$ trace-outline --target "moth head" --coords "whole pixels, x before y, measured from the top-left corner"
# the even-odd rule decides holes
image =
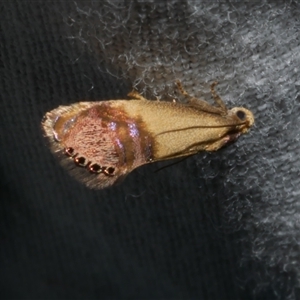
[[[237,120],[239,132],[244,133],[245,133],[253,126],[254,122],[254,117],[251,111],[248,110],[242,107],[234,107],[236,108],[232,108],[229,112],[230,115],[235,117],[236,121]]]

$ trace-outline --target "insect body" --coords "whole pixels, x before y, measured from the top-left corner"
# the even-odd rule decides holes
[[[135,91],[128,94],[133,100],[114,100],[94,102],[81,102],[66,106],[60,106],[46,114],[42,123],[43,130],[50,143],[51,150],[58,155],[74,177],[83,182],[90,188],[102,189],[118,182],[134,169],[147,163],[193,155],[200,151],[215,151],[232,141],[236,140],[240,135],[247,132],[254,122],[253,114],[248,109],[237,107],[228,110],[223,102],[214,90],[215,82],[211,87],[211,91],[217,105],[213,106],[206,102],[189,96],[178,81],[179,90],[188,98],[187,104],[163,101],[151,101],[144,98]]]

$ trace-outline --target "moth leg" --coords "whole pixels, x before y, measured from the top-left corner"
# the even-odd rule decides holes
[[[188,94],[185,89],[184,89],[180,80],[176,80],[176,83],[177,87],[182,95],[184,95],[188,100],[189,104],[194,105],[199,107],[200,106],[205,106],[209,105],[208,103],[202,100],[196,98]]]
[[[147,99],[145,98],[139,93],[135,90],[132,90],[131,92],[127,94],[128,97],[138,100],[143,100],[147,101]]]
[[[206,146],[205,149],[207,151],[216,151],[224,146],[229,143],[234,142],[236,141],[241,134],[241,132],[236,133],[228,134],[219,140],[216,141],[211,144]]]
[[[176,83],[177,87],[181,93],[182,94],[187,97],[190,98],[192,98],[192,96],[191,96],[187,93],[183,87],[181,82],[180,80],[176,80]]]
[[[216,104],[225,112],[227,112],[227,108],[225,104],[219,95],[216,93],[215,88],[215,87],[218,83],[219,82],[215,81],[211,84],[210,90]]]
[[[193,97],[186,92],[183,87],[180,81],[178,80],[177,79],[176,83],[179,90],[188,100],[188,104],[191,106],[203,111],[216,114],[223,115],[227,113],[227,108],[225,112],[222,108],[223,107],[217,107],[213,106],[207,102],[203,100]],[[222,103],[223,103],[221,99],[220,99]]]
[[[231,136],[225,136],[225,137],[211,144],[206,146],[205,149],[205,151],[210,151],[208,152],[215,151],[216,151],[224,146],[231,140],[230,137]]]

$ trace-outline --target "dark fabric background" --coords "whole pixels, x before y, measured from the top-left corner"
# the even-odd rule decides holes
[[[300,279],[299,222],[299,111],[299,50],[300,6],[295,2],[279,3],[263,1],[258,4],[175,1],[165,3],[137,1],[130,2],[44,1],[0,1],[0,8],[0,146],[1,196],[0,205],[0,299],[290,299],[297,299]],[[189,93],[209,99],[209,82],[219,80],[218,92],[229,106],[244,106],[255,112],[256,126],[232,146],[213,154],[201,154],[159,172],[153,172],[165,163],[145,166],[136,170],[119,186],[101,191],[90,190],[70,177],[51,154],[42,135],[39,123],[46,112],[60,105],[86,100],[124,99],[133,85],[149,97],[172,98],[175,78],[181,79]]]

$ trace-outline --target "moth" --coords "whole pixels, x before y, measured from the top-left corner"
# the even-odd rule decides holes
[[[229,110],[215,91],[216,82],[211,84],[211,93],[215,101],[215,106],[191,96],[183,89],[181,83],[177,80],[177,87],[187,100],[186,103],[147,100],[135,90],[129,93],[130,100],[113,100],[93,102],[81,102],[66,106],[61,106],[45,114],[42,123],[42,127],[45,136],[50,143],[50,150],[56,154],[74,177],[90,188],[101,189],[112,186],[121,181],[134,169],[144,164],[193,155],[201,151],[215,151],[236,140],[242,134],[246,133],[254,123],[254,117],[252,112],[242,107],[235,107]]]

